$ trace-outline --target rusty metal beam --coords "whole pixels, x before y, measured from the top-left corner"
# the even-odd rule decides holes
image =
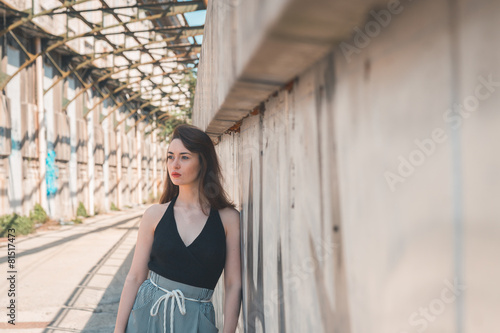
[[[83,86],[85,87],[85,83],[79,75],[78,72],[75,72],[75,74]],[[98,91],[101,96],[104,96],[104,94],[102,90],[100,89],[98,85],[95,85],[95,89]],[[112,95],[111,94],[111,99],[116,103],[118,103],[117,99]],[[125,107],[130,111],[130,108],[127,103],[125,103]],[[85,90],[81,89],[84,91],[88,90],[87,89],[87,87]],[[70,103],[66,104],[69,105]]]
[[[134,114],[138,112],[138,110],[139,110],[151,104],[153,102],[151,101],[145,103],[140,106],[130,114],[126,117],[125,117],[116,124],[115,127],[116,128],[121,125],[124,121]],[[138,124],[136,123],[132,128],[136,126]]]
[[[80,89],[80,90],[75,96],[72,100],[68,101],[68,103],[62,107],[65,109],[67,105],[68,105],[75,100],[82,94],[87,90],[93,87],[96,87],[99,82],[97,81],[93,81],[93,83],[88,84],[84,85],[84,89]],[[115,91],[110,94],[102,95],[102,99],[96,104],[92,110],[97,106],[101,104],[105,99],[111,97],[111,95],[114,95],[120,91],[126,88],[129,84],[126,85],[118,87],[120,88],[115,89]],[[164,75],[169,77],[171,79],[168,75],[173,74],[184,72],[188,71],[186,70],[180,70],[178,71],[174,71],[166,73],[160,73],[153,75],[149,76],[152,78],[152,77]],[[137,80],[139,81],[135,81],[132,83],[137,83],[143,80]],[[88,111],[85,115],[89,113]]]
[[[111,8],[107,4],[105,0],[99,0],[101,4],[102,4],[104,8]],[[112,12],[113,17],[119,22],[122,22],[120,18],[116,13],[117,12]],[[144,44],[142,43],[141,43],[135,34],[132,36],[138,44]],[[127,25],[122,26],[130,33],[131,32]],[[156,59],[150,54],[148,55],[152,58],[150,59]],[[184,35],[186,35],[185,31],[183,31]],[[156,19],[157,18],[153,19],[150,21],[156,20]],[[173,38],[178,38],[179,36],[175,37]],[[181,91],[183,90],[179,88]],[[163,67],[162,70],[164,70]]]
[[[23,17],[25,17],[29,15],[27,12],[21,11],[20,11],[9,6],[1,1],[0,2],[0,9],[2,9],[7,13],[13,13],[16,15]],[[10,15],[6,15],[7,17]]]
[[[99,59],[104,57],[108,55],[105,55],[101,56],[89,59],[77,65],[73,70],[66,72],[62,75],[57,80],[53,82],[53,84],[44,91],[44,95],[60,82],[75,72],[83,68],[87,65],[98,59]],[[106,69],[106,67],[102,68],[96,68],[101,70]],[[113,68],[122,67],[120,66],[113,66]]]
[[[171,2],[149,3],[137,4],[124,6],[120,6],[105,8],[92,9],[74,10],[78,13],[93,12],[98,11],[107,12],[111,13],[117,10],[132,9],[137,9],[151,11],[161,11],[170,10],[171,7],[175,8],[176,14],[180,14],[188,12],[207,9],[202,1],[183,1],[181,2]],[[55,15],[66,14],[65,12],[54,12],[45,15]],[[166,9],[162,7],[167,7]],[[184,10],[181,8],[185,8]]]
[[[117,103],[114,104],[116,104],[114,108],[105,115],[99,122],[101,124],[103,124],[101,123],[118,109],[125,104],[141,96],[141,92],[137,93],[139,94],[134,95],[128,99],[128,100]],[[133,111],[134,113],[136,112],[134,111]]]
[[[102,52],[97,52],[86,54],[80,56],[87,57],[94,57],[97,55],[116,55],[124,52],[131,51],[135,51],[138,47],[143,47],[154,44],[165,43],[172,41],[172,37],[168,37],[161,40],[157,40],[146,43],[136,45],[129,47],[122,47],[112,51]],[[190,47],[198,48],[202,45],[196,45],[184,43],[185,44],[169,45],[152,48],[145,48],[146,51],[140,50],[136,50],[138,51],[145,52],[150,50],[159,49],[170,49]],[[97,56],[95,59],[99,59]]]
[[[152,84],[152,89],[160,89],[164,88],[150,79],[155,75],[144,76],[138,81],[130,82],[116,89],[111,93],[103,93],[98,84],[104,80],[123,71],[121,70],[110,72],[92,83],[85,82],[77,72],[91,62],[111,54],[121,54],[129,50],[136,50],[148,54],[153,61],[144,63],[134,63],[124,55],[123,56],[131,65],[124,70],[136,69],[141,73],[140,66],[149,64],[159,67],[163,73],[157,74],[169,76],[175,72],[164,73],[165,69],[161,64],[170,57],[164,57],[156,60],[145,45],[173,41],[181,37],[188,37],[203,33],[202,27],[175,27],[157,28],[141,31],[130,31],[128,24],[157,19],[167,16],[176,15],[195,10],[204,4],[200,1],[179,2],[150,4],[159,6],[161,13],[140,18],[136,17],[124,23],[120,18],[122,14],[116,13],[116,9],[138,8],[138,6],[109,7],[104,0],[100,0],[103,8],[88,10],[75,10],[73,6],[94,0],[67,1],[59,0],[64,1],[60,6],[34,14],[33,12],[25,17],[16,21],[0,32],[0,36],[10,32],[16,42],[26,55],[28,60],[12,75],[8,77],[4,82],[0,82],[0,89],[4,89],[11,79],[31,64],[39,57],[46,56],[60,73],[59,77],[46,91],[51,89],[70,75],[75,75],[82,84],[82,88],[75,97],[64,105],[64,109],[80,95],[90,88],[95,88],[103,98],[100,103],[107,98],[112,98],[115,104],[119,104],[118,108],[124,105],[131,111],[127,103],[131,101],[118,102],[114,95],[127,87],[148,79]],[[33,54],[28,51],[14,34],[13,30],[39,16],[49,16],[63,14],[77,17],[90,27],[90,31],[74,36],[61,36],[61,39],[37,54]],[[98,57],[94,55],[74,68],[70,66],[70,71],[63,71],[49,53],[73,40],[90,36],[103,39],[115,49],[108,54],[100,53]],[[115,27],[122,27],[126,30],[119,33],[132,36],[138,44],[130,48],[121,48],[108,40],[104,31]],[[111,13],[119,23],[108,26],[100,26],[90,22],[80,14],[96,10]],[[136,33],[143,32],[165,33],[179,31],[176,36],[168,37],[161,41],[152,41],[145,44],[140,42]],[[170,47],[189,47],[189,51],[184,55],[172,57],[177,62],[183,62],[182,57],[190,53],[193,48],[197,48],[200,46],[184,44]],[[179,93],[188,96],[174,79],[170,78],[173,85],[178,87]],[[142,108],[162,99],[156,100],[152,99],[138,107]],[[189,58],[183,61],[194,61],[198,60]],[[188,69],[177,72],[179,73],[192,70]],[[129,117],[138,111],[136,110],[130,113]],[[68,10],[63,12],[56,12],[64,9]],[[156,10],[143,9],[152,12]],[[110,36],[117,33],[109,33]],[[164,7],[169,7],[165,11]],[[160,48],[169,48],[169,46]]]
[[[86,24],[91,28],[94,28],[94,25],[86,20],[81,14],[78,14],[78,17]],[[112,12],[113,17],[120,23],[123,23],[120,17],[114,12]],[[106,42],[115,48],[114,44],[109,41],[106,36],[102,36],[102,32],[101,31],[99,36],[100,36],[106,40]],[[110,8],[105,1],[106,0],[99,0],[103,6],[103,8]],[[189,33],[183,32],[185,36],[190,35],[196,35],[196,30],[193,31],[195,32],[191,32]],[[144,46],[143,50],[147,52],[151,58],[151,59],[155,59]],[[122,26],[127,32],[131,32],[126,24]],[[138,40],[137,36],[134,35],[132,36],[138,44],[142,43]],[[188,96],[182,90],[178,85],[174,82],[175,85],[179,87],[180,91],[182,91],[184,95]],[[131,62],[125,55],[124,57],[130,64]],[[175,40],[180,36],[175,36],[177,37],[171,37]],[[74,8],[70,7],[68,9],[74,11]],[[163,70],[164,70],[158,63],[157,65]],[[190,49],[191,50],[187,52],[189,53],[192,50]],[[126,23],[130,23],[130,20],[129,22]],[[140,70],[139,71],[142,73]]]
[[[35,14],[29,14],[28,16],[24,17],[21,19],[14,22],[6,28],[2,30],[0,30],[0,37],[26,23],[31,22],[34,18],[46,15],[56,10],[68,8],[72,6],[81,4],[87,2],[92,1],[94,0],[82,0],[78,1],[72,2],[65,1],[61,6],[52,8]]]
[[[178,27],[170,27],[160,28],[156,27],[151,29],[131,31],[132,32],[127,32],[121,31],[117,32],[101,33],[102,36],[107,36],[123,34],[129,36],[133,37],[135,33],[144,33],[148,32],[159,33],[166,33],[180,31],[188,31],[192,30],[193,31],[199,35],[203,34],[204,25],[201,26],[192,26],[184,27],[185,26]],[[92,35],[94,34],[89,34],[85,36],[84,37],[94,36]],[[145,38],[147,37],[143,37],[141,38]]]
[[[101,123],[108,117],[117,110],[125,103],[135,100],[142,95],[142,92],[139,92],[139,93],[132,96],[125,101],[118,104],[110,111],[107,114],[104,118],[100,120],[100,124]],[[138,107],[135,109],[137,110],[141,109],[147,106],[152,104],[154,102],[161,101],[166,94],[167,93],[163,93],[160,99],[152,99],[142,104]],[[129,115],[126,119],[136,112],[138,111],[134,111],[133,113]],[[121,124],[121,122],[117,124]]]
[[[161,107],[160,107],[151,111],[148,115],[144,115],[132,126],[128,128],[125,132],[126,135],[127,133],[138,125],[140,121],[144,120],[146,116],[147,117],[150,118],[151,116],[160,111],[161,111]],[[151,132],[157,129],[158,128],[158,124],[157,120],[160,118],[152,120],[155,122],[153,123],[157,125],[153,128]],[[168,117],[171,115],[167,112],[163,111],[165,114],[160,117],[164,118]],[[115,131],[118,125],[114,127]],[[148,136],[146,135],[145,135],[146,137]]]
[[[143,92],[138,92],[138,93],[128,98],[127,100],[116,105],[115,106],[112,110],[108,112],[106,116],[100,120],[100,124],[101,123],[108,117],[117,110],[125,103],[135,100],[141,96]],[[160,92],[162,93],[153,94],[153,96],[161,95],[161,98],[155,99],[153,98],[137,107],[136,110],[138,110],[150,105],[155,102],[161,101],[164,97],[168,95],[168,94],[164,92]],[[129,115],[126,119],[136,112],[137,111],[135,111],[130,114]],[[170,100],[174,101],[176,100],[174,100],[169,97]],[[122,123],[120,121],[117,126]]]
[[[17,71],[0,84],[0,90],[3,90],[8,83],[9,83],[11,79],[17,75],[25,68],[35,61],[39,57],[45,55],[49,52],[63,45],[72,40],[74,40],[82,37],[80,33],[80,35],[70,36],[65,37],[62,41],[58,41],[41,52],[36,54],[25,62]],[[110,26],[104,27],[98,27],[91,30],[96,33],[109,28],[122,26],[127,24],[139,22],[152,19],[160,18],[166,16],[166,12],[161,14],[158,14],[126,22],[124,22]],[[0,34],[1,37],[1,31]]]
[[[158,120],[165,118],[165,117],[170,114],[166,113],[165,114],[160,116],[159,118],[158,116]]]
[[[75,15],[91,29],[93,29],[97,27],[97,25],[93,23],[88,21],[85,17],[80,14],[76,13]],[[115,51],[118,47],[118,46],[111,42],[107,37],[102,35],[102,31],[101,33],[100,31],[98,37],[101,38],[107,43],[112,46]],[[119,24],[124,23],[129,23],[134,20],[132,20],[127,22],[122,22],[120,18],[115,14],[117,13],[112,13],[115,18],[119,23]],[[99,1],[107,8],[109,8],[109,7],[103,0]],[[132,61],[128,59],[126,55],[122,55],[131,65]],[[67,8],[74,13],[75,13],[75,9],[72,7]],[[126,24],[122,26],[128,31],[130,31],[127,26]],[[135,40],[140,44],[136,37]],[[151,55],[149,56],[153,59],[154,59]],[[59,1],[63,1],[65,0],[61,0]],[[140,70],[139,71],[142,73]]]
[[[63,110],[65,110],[67,106],[87,90],[92,87],[96,87],[97,84],[117,73],[121,72],[127,69],[126,67],[125,69],[115,72],[109,73],[98,80],[95,80],[92,84],[88,84],[83,87],[86,89],[81,89],[81,91],[76,94],[73,99],[69,101],[64,105],[63,106]],[[135,64],[137,65],[133,65],[136,67],[140,66],[142,64]],[[72,73],[74,74],[78,72],[73,70]],[[52,84],[50,88],[52,88],[56,84]],[[170,73],[165,73],[168,74],[172,74]],[[60,80],[59,78],[58,83]]]
[[[111,92],[105,96],[102,97],[99,102],[95,103],[93,107],[87,111],[87,114],[91,112],[101,104],[103,103],[105,99],[109,98],[111,94],[115,95],[119,92],[134,84],[142,82],[144,80],[140,79],[142,80],[137,80],[132,82],[128,82],[128,83],[123,85]],[[168,76],[169,73],[158,73],[145,78],[146,79],[159,76]]]
[[[75,100],[88,89],[100,82],[104,78],[101,78],[92,84],[87,84],[79,77],[78,72],[74,70],[65,72],[59,67],[57,63],[47,51],[46,56],[51,62],[61,75],[61,77],[67,77],[71,73],[75,74],[82,84],[84,89],[80,89],[73,99],[67,102],[62,108],[65,109]],[[110,97],[111,97],[117,106],[103,118],[100,123],[119,108],[124,105],[130,110],[127,103],[137,98],[143,94],[140,92],[127,100],[123,102],[118,102],[116,98],[111,94],[104,95],[100,89],[98,90],[102,97],[101,102]],[[10,33],[14,39],[28,56],[29,57],[33,57],[33,55],[27,51],[14,33],[10,31]],[[141,105],[138,109],[140,109],[149,105],[156,101],[162,100],[161,98],[156,100],[151,100]],[[147,63],[138,63],[132,66],[139,66],[149,64]],[[108,74],[112,75],[122,71],[121,69],[120,71]],[[131,112],[129,116],[135,113],[137,109]],[[155,87],[158,84],[152,82]],[[180,92],[184,92],[180,89],[179,87]],[[171,77],[170,79],[175,82]],[[86,116],[90,111],[85,114]],[[171,72],[167,74],[172,74]],[[54,83],[51,87],[55,85]],[[125,70],[129,68],[123,69]]]

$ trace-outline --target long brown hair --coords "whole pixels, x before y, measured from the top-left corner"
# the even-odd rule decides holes
[[[200,166],[199,178],[202,180],[199,182],[200,206],[203,207],[203,200],[206,200],[211,206],[217,210],[228,207],[235,207],[234,203],[229,200],[222,186],[222,175],[217,155],[212,141],[207,134],[195,126],[187,124],[181,124],[176,127],[173,132],[170,141],[171,142],[175,139],[180,139],[185,147],[191,152],[198,153]],[[165,179],[163,192],[160,198],[161,205],[170,201],[179,194],[179,186],[174,185],[167,169],[167,174]]]

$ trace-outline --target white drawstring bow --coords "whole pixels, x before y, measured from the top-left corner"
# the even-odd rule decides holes
[[[174,333],[174,324],[173,326],[174,318],[174,310],[176,302],[182,315],[186,315],[185,300],[200,302],[211,302],[211,300],[201,300],[189,298],[185,297],[183,293],[180,289],[177,289],[170,291],[160,287],[152,280],[150,280],[154,286],[161,290],[165,292],[165,294],[159,297],[153,305],[150,311],[151,316],[157,316],[162,300],[165,302],[164,313],[164,320],[163,324],[164,328],[164,333],[166,333],[166,321],[168,302],[171,299],[170,322],[170,333]]]

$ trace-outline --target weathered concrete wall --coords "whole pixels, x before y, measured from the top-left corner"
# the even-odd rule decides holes
[[[53,111],[54,126],[50,129],[55,155],[54,185],[56,189],[50,213],[52,217],[69,219],[75,216],[78,202],[82,202],[90,212],[89,191],[94,191],[94,207],[100,212],[109,211],[111,203],[118,207],[130,206],[139,203],[139,198],[148,199],[153,191],[152,184],[156,182],[152,177],[152,157],[149,152],[151,141],[147,147],[148,154],[144,157],[142,174],[149,175],[144,186],[142,196],[139,195],[138,183],[137,169],[122,169],[125,176],[121,176],[122,188],[122,194],[126,199],[118,206],[118,179],[116,171],[118,145],[116,136],[125,131],[126,123],[120,124],[120,132],[115,132],[116,114],[111,117],[112,121],[100,124],[102,107],[96,109],[93,121],[95,137],[93,143],[88,142],[87,123],[82,114],[84,102],[82,97],[71,104],[82,103],[75,106],[73,112],[76,122],[76,126],[70,127],[70,118],[62,111],[60,91],[58,94],[47,94],[44,99],[48,108]],[[1,139],[0,160],[0,215],[16,211],[27,216],[35,204],[40,202],[40,183],[44,180],[39,170],[38,153],[34,134],[39,130],[35,120],[36,108],[32,102],[35,94],[26,90],[24,95],[20,94],[16,104],[9,104],[7,99],[1,95],[0,134]],[[15,149],[19,157],[18,170],[22,171],[20,179],[12,183],[12,187],[9,191],[9,180],[12,181],[12,170],[9,166],[9,157],[12,151],[11,126],[10,118],[15,115],[19,117],[18,135],[21,140],[15,140]],[[89,143],[95,161],[93,178],[95,186],[92,190],[89,189],[88,160],[88,147]],[[19,83],[22,87],[28,87],[35,66],[31,65],[20,78]],[[52,75],[53,67],[45,64],[47,86],[60,77],[56,74]],[[124,137],[127,145],[137,139],[134,131],[131,131]],[[76,177],[76,189],[72,191],[70,185],[71,177]],[[107,189],[105,187],[105,160],[108,164]],[[163,165],[160,161],[157,166],[157,179],[160,175]],[[126,156],[137,156],[137,151],[127,150]],[[20,198],[17,203],[12,194],[12,188],[19,192],[16,197]],[[108,140],[104,140],[103,126],[107,126]],[[76,168],[72,169],[70,165],[72,151]],[[64,92],[69,85],[60,83],[59,89]],[[128,125],[134,125],[136,120],[132,120]],[[16,56],[20,52],[10,52]],[[144,127],[139,131],[144,134]],[[12,94],[13,99],[18,95]],[[14,106],[21,104],[20,108]],[[156,157],[161,161],[161,156]],[[82,87],[78,86],[76,91]]]
[[[382,22],[369,12],[373,7],[367,2],[351,2],[365,12],[365,21],[350,27],[354,35],[333,45],[328,54],[308,68],[297,73],[293,83],[276,90],[255,113],[241,120],[239,129],[220,136],[217,148],[226,176],[227,188],[241,211],[244,298],[240,332],[492,332],[499,328],[494,315],[500,310],[499,268],[494,254],[500,253],[498,214],[499,179],[496,175],[500,162],[494,143],[498,140],[500,93],[500,43],[500,3],[492,0],[428,1],[403,2],[389,14],[386,26],[379,23],[378,34],[374,22]],[[231,95],[231,88],[210,87],[209,75],[221,79],[220,86],[238,84],[217,70],[217,61],[202,55],[198,86],[202,92],[196,107],[195,124],[207,129],[220,111],[216,106],[206,122],[201,114],[206,90]],[[219,284],[217,294],[218,326],[222,328],[223,287]],[[211,28],[205,34],[205,48],[216,50],[219,42],[210,36],[218,30]],[[218,21],[217,8],[213,6],[207,18],[209,24],[219,27],[231,21]],[[340,0],[338,16],[348,15],[348,6],[343,13]],[[242,101],[256,98],[240,94]],[[376,14],[389,7],[376,7]],[[370,37],[365,29],[374,29]],[[365,31],[364,40],[357,31]]]
[[[366,7],[386,3],[381,0],[332,1],[328,0],[310,0],[236,1],[215,1],[208,6],[202,50],[202,57],[209,60],[200,62],[193,115],[193,122],[206,129],[207,133],[215,136],[221,134],[257,106],[271,94],[329,52],[334,43],[351,34],[351,27],[363,21],[366,14]]]

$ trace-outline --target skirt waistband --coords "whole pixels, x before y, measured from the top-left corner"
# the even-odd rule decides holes
[[[182,292],[186,298],[190,298],[198,300],[211,300],[214,290],[198,287],[186,284],[168,279],[160,275],[155,272],[150,270],[149,273],[149,279],[155,284],[160,287],[169,290],[174,290],[178,289],[182,291]]]

